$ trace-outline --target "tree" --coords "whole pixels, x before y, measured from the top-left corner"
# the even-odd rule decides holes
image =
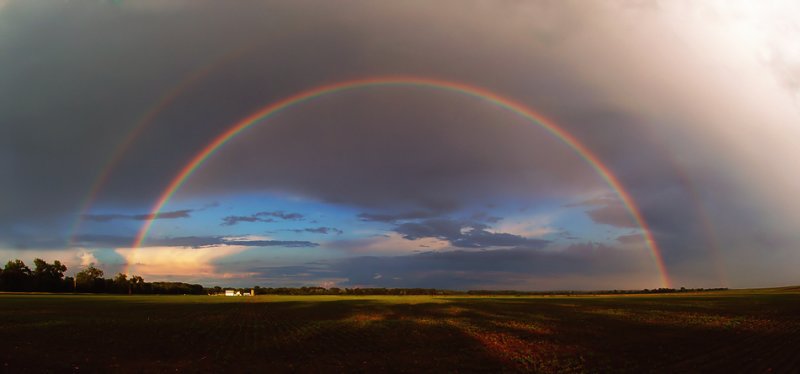
[[[2,281],[6,290],[11,291],[28,291],[31,287],[31,270],[25,265],[23,261],[17,259],[13,261],[8,261],[2,273]]]
[[[87,268],[77,273],[75,277],[78,290],[88,292],[102,292],[105,285],[103,278],[104,272],[94,266],[92,262]]]
[[[64,273],[67,269],[65,265],[61,264],[57,259],[53,264],[49,264],[45,261],[37,257],[34,261],[35,268],[33,274],[34,289],[38,291],[56,292],[64,288]]]
[[[63,283],[63,287],[62,291],[65,292],[74,292],[75,290],[75,279],[72,277],[65,277]]]
[[[132,293],[143,293],[144,281],[144,280],[141,276],[133,275],[130,278],[129,283],[131,290]]]
[[[123,273],[118,273],[115,277],[113,281],[114,287],[116,292],[120,293],[124,293],[131,294],[131,286],[130,282],[127,278],[127,275]]]

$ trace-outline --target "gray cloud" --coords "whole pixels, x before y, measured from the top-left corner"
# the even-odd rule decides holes
[[[163,212],[159,213],[157,216],[151,213],[145,214],[127,215],[129,214],[87,214],[82,216],[83,219],[98,222],[108,222],[114,220],[134,220],[141,221],[145,220],[162,219],[190,218],[190,213],[194,211],[191,209],[182,210]]]
[[[274,222],[274,220],[270,218],[262,218],[254,216],[227,216],[222,219],[224,221],[220,224],[223,226],[231,226],[239,223],[240,222]]]
[[[488,231],[489,226],[476,222],[462,221],[443,219],[431,219],[417,222],[406,222],[397,226],[393,229],[404,238],[410,240],[425,238],[435,238],[448,241],[455,247],[464,248],[518,247],[543,248],[551,241],[541,239],[529,238],[507,233],[499,233]]]
[[[276,218],[283,220],[290,220],[294,221],[301,220],[305,217],[299,213],[289,213],[281,211],[263,211],[247,216],[228,216],[223,218],[222,226],[231,226],[239,223],[240,222],[274,222]]]
[[[304,218],[303,214],[297,213],[289,213],[281,211],[272,211],[270,212],[262,212],[256,213],[256,216],[269,216],[279,218],[285,220],[300,220]]]
[[[339,229],[331,227],[312,227],[308,228],[298,229],[287,230],[297,233],[306,233],[327,234],[336,234],[338,235],[343,234],[343,231]]]

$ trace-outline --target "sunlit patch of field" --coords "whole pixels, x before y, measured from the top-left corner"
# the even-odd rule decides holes
[[[659,371],[663,372],[800,371],[800,288],[668,295],[498,297],[364,296],[269,296],[247,297],[62,295],[0,295],[0,366],[6,372],[39,371],[191,372],[354,371],[419,371],[560,372]]]
[[[668,325],[677,327],[684,326],[691,326],[708,328],[729,329],[748,330],[753,332],[773,330],[780,327],[780,324],[773,320],[755,317],[749,317],[733,315],[724,315],[712,313],[692,312],[679,312],[664,310],[633,311],[624,309],[596,309],[587,311],[589,313],[593,313],[621,319],[629,321],[635,321],[643,323]]]

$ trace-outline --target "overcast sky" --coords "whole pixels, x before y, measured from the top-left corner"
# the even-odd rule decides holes
[[[678,287],[758,287],[800,283],[800,43],[800,5],[793,1],[401,1],[98,1],[0,0],[0,260],[61,259],[73,272],[93,261],[111,275],[122,270],[152,280],[178,280],[214,285],[556,289],[654,288],[664,286],[663,274]],[[180,170],[218,135],[258,109],[302,91],[338,82],[392,74],[428,78],[481,88],[514,100],[545,117],[596,155],[623,186],[616,192],[584,157],[537,124],[486,100],[450,91],[418,86],[374,86],[331,94],[291,106],[231,139],[198,168],[154,218],[151,208]],[[645,233],[648,229],[660,251],[667,273],[660,274]],[[618,193],[629,194],[646,226],[638,225]],[[153,225],[140,248],[132,248],[136,235],[148,220]]]

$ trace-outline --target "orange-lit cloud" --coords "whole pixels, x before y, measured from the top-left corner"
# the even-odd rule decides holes
[[[233,274],[218,273],[213,263],[215,260],[243,252],[249,248],[246,246],[225,245],[221,246],[195,248],[181,247],[144,247],[136,249],[124,248],[116,248],[116,253],[123,257],[128,264],[130,273],[145,276],[190,276],[217,277],[233,277]]]

